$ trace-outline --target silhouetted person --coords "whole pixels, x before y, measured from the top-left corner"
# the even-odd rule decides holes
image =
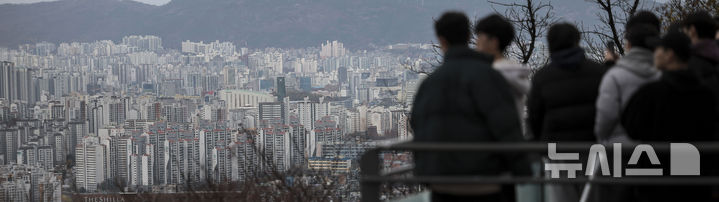
[[[414,132],[414,141],[421,142],[444,143],[500,142],[523,142],[517,110],[508,84],[501,74],[491,67],[492,58],[481,54],[469,48],[468,43],[470,36],[470,22],[463,13],[449,12],[442,15],[434,24],[437,37],[444,56],[443,63],[430,75],[421,84],[414,101],[411,118],[411,126]],[[477,152],[443,152],[429,151],[427,152],[415,152],[415,174],[419,176],[463,176],[472,175],[495,176],[508,172],[516,174],[529,174],[530,170],[525,155],[517,154]],[[433,201],[507,201],[502,194],[501,185],[429,184]]]
[[[632,16],[630,18],[627,22],[624,28],[628,28],[639,24],[646,24],[650,26],[654,30],[658,32],[660,32],[662,27],[662,22],[652,11],[644,10],[640,10]]]
[[[605,70],[601,65],[586,58],[584,50],[579,46],[580,34],[575,26],[567,23],[561,23],[550,27],[547,38],[551,60],[549,64],[538,71],[534,76],[528,101],[529,123],[535,136],[544,141],[595,141],[594,128],[596,106],[596,100],[600,83]]]
[[[662,27],[661,21],[655,14],[650,11],[642,10],[637,12],[629,19],[625,25],[625,30],[634,25],[639,24],[647,24],[653,27],[657,32],[661,32],[661,25]],[[620,59],[618,55],[612,50],[605,50],[604,55],[605,53],[605,63],[604,63],[606,67],[613,67],[618,59]],[[612,49],[615,47],[607,47]],[[629,50],[625,50],[625,52]]]
[[[510,89],[515,101],[521,118],[523,118],[526,98],[530,88],[529,76],[530,72],[529,67],[505,57],[507,49],[514,39],[515,33],[513,25],[503,17],[496,14],[494,14],[481,19],[477,22],[474,30],[476,35],[475,42],[477,51],[489,55],[493,58],[493,68],[501,73],[510,85]]]
[[[532,80],[532,87],[528,99],[528,121],[534,136],[543,141],[556,142],[595,141],[594,128],[597,95],[601,80],[606,68],[601,65],[586,58],[584,50],[579,47],[580,34],[575,26],[567,23],[560,23],[550,27],[547,38],[551,62],[537,72]],[[553,201],[578,201],[583,187],[582,185],[547,185],[550,196],[557,196]]]
[[[718,118],[716,113],[713,109],[715,105],[714,97],[710,89],[702,83],[690,69],[690,39],[677,31],[671,31],[659,41],[654,54],[654,62],[657,68],[663,72],[660,80],[648,83],[640,88],[630,100],[622,116],[622,124],[630,138],[639,142],[686,142],[709,141],[714,140],[713,133],[716,127],[714,120]],[[711,186],[656,186],[634,186],[635,201],[655,202],[660,201],[710,201],[711,193]],[[701,159],[701,175],[705,176],[711,173],[714,160],[705,154]],[[659,162],[662,166],[665,175],[669,175],[669,153],[657,152]],[[639,158],[639,168],[657,168],[644,159]]]
[[[718,29],[715,35],[715,39],[717,44],[719,45],[719,31]],[[719,25],[719,16],[717,16],[713,19],[715,20],[715,23],[718,27]]]
[[[505,57],[507,50],[513,41],[515,36],[515,31],[513,25],[508,20],[501,16],[496,14],[492,14],[477,21],[474,28],[475,34],[475,47],[478,52],[490,55],[494,59],[492,67],[501,73],[510,85],[510,89],[516,105],[522,125],[522,129],[526,128],[524,122],[526,116],[525,110],[526,97],[530,88],[529,75],[531,70],[527,66],[512,60]],[[538,186],[526,185],[520,185],[516,187],[520,192],[517,196],[524,198],[540,197],[539,193]],[[507,195],[515,197],[515,185],[504,186]],[[523,133],[526,139],[529,135],[523,130]]]
[[[691,41],[692,47],[692,56],[689,62],[689,66],[695,73],[700,78],[701,82],[711,88],[715,96],[715,99],[719,100],[719,46],[714,40],[717,30],[717,25],[709,14],[705,11],[700,11],[688,15],[681,23],[681,27],[684,33],[688,36]],[[719,112],[719,104],[716,108],[717,112]]]

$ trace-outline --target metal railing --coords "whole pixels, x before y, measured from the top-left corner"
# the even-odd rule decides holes
[[[641,185],[647,184],[680,185],[719,185],[719,176],[687,177],[672,176],[660,177],[638,177],[634,176],[626,178],[600,177],[588,178],[556,178],[509,176],[416,176],[402,175],[412,171],[414,167],[410,165],[397,168],[384,170],[380,168],[381,162],[379,157],[382,151],[462,151],[483,152],[504,153],[513,152],[546,154],[549,147],[547,143],[537,142],[505,143],[434,143],[404,141],[382,144],[365,152],[360,159],[361,179],[361,201],[366,202],[380,201],[382,183],[422,184],[546,184],[581,184],[585,183],[598,184],[618,184]],[[587,152],[594,143],[580,142],[558,143],[556,149],[562,152]],[[719,153],[719,142],[697,142],[692,144],[702,153]],[[650,142],[645,144],[649,144],[657,152],[666,152],[670,150],[670,145],[666,142]],[[633,151],[636,144],[622,144],[622,151]],[[606,151],[612,151],[613,145],[605,145]]]

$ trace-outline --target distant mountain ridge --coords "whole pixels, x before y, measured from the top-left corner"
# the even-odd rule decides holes
[[[200,41],[231,41],[240,46],[257,47],[299,47],[316,46],[327,40],[338,40],[351,48],[364,48],[371,44],[380,45],[407,42],[428,43],[434,40],[432,20],[446,10],[459,9],[467,12],[471,18],[480,17],[493,11],[485,0],[174,0],[162,6],[155,6],[128,0],[62,0],[29,4],[10,4],[0,5],[0,46],[15,47],[20,44],[48,41],[56,43],[61,42],[107,40],[119,41],[123,36],[135,34],[144,35],[157,35],[163,38],[163,47],[178,48],[183,40]],[[591,21],[594,17],[593,8],[583,1],[563,0],[553,2],[556,14],[566,17],[570,21]]]
[[[295,47],[316,46],[327,40],[340,40],[350,47],[365,47],[371,44],[382,45],[401,42],[432,42],[432,18],[446,8],[473,8],[482,9],[484,2],[472,0],[453,0],[448,3],[442,0],[174,0],[163,6],[154,6],[127,0],[61,0],[61,1],[14,5],[12,4],[0,5],[0,46],[14,47],[20,44],[47,41],[51,42],[90,41],[107,39],[118,41],[122,36],[134,34],[149,34],[163,37],[163,46],[177,48],[182,40],[205,41],[231,41],[243,46],[258,47]]]

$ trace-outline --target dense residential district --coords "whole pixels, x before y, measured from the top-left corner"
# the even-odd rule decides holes
[[[358,159],[363,151],[389,139],[411,138],[407,117],[414,94],[423,75],[407,69],[420,66],[427,66],[436,55],[429,44],[401,44],[357,50],[344,49],[342,42],[328,41],[315,47],[250,49],[228,42],[183,41],[179,49],[165,48],[161,38],[154,36],[127,36],[121,39],[97,41],[89,43],[71,42],[56,44],[44,42],[0,49],[0,106],[0,201],[58,201],[80,194],[140,193],[181,193],[203,186],[251,181],[260,183],[271,183],[267,173],[285,173],[281,180],[299,182],[308,186],[323,183],[336,185],[334,192],[350,199],[359,197],[358,172]],[[382,158],[386,167],[397,167],[406,163],[410,155],[399,152]]]

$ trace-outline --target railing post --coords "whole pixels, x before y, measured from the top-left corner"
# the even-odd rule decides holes
[[[361,159],[360,168],[361,176],[360,180],[361,186],[361,202],[376,202],[380,201],[380,189],[381,183],[369,181],[365,181],[364,176],[379,176],[380,170],[379,150],[375,148],[367,151],[362,155]]]

